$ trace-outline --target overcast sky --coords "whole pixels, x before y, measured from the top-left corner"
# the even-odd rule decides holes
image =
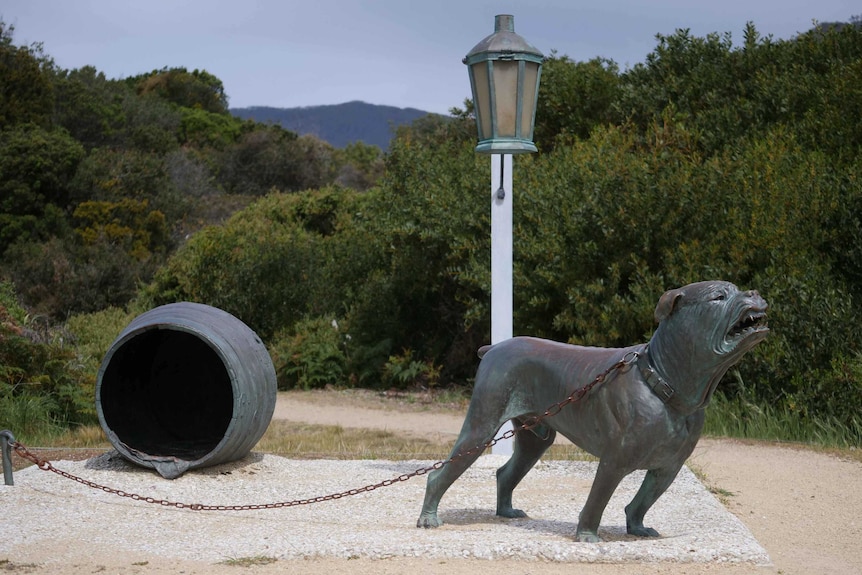
[[[731,32],[735,47],[741,44],[744,25],[751,20],[761,34],[786,39],[811,28],[813,22],[847,21],[862,10],[859,0],[650,0],[495,0],[127,0],[0,0],[0,19],[15,27],[15,44],[42,42],[59,67],[72,69],[91,64],[111,78],[123,78],[167,66],[206,70],[222,79],[232,107],[263,106],[290,107],[340,103],[355,100],[445,113],[471,95],[463,58],[470,49],[493,30],[494,14],[514,14],[516,32],[547,55],[552,50],[581,62],[599,56],[615,60],[622,70],[641,61],[656,47],[655,34],[671,34],[678,28],[689,28],[694,35]]]

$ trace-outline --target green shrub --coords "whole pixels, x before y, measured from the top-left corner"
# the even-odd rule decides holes
[[[87,314],[74,315],[67,320],[66,325],[69,332],[74,336],[75,346],[80,363],[88,373],[95,378],[105,355],[113,342],[119,334],[138,314],[115,307],[110,307],[103,310]]]
[[[93,396],[95,377],[91,376],[80,362],[70,341],[70,335],[61,329],[38,326],[28,321],[20,324],[0,306],[0,410],[1,420],[32,433],[39,420],[47,427],[92,423],[96,420]],[[22,433],[13,428],[13,433]]]
[[[23,307],[18,302],[14,286],[11,282],[0,280],[0,322],[11,322],[17,325],[22,325],[26,320],[27,314]]]
[[[346,336],[340,330],[336,319],[315,318],[298,321],[290,331],[276,335],[269,349],[275,366],[279,389],[301,388],[306,390],[325,387],[331,385],[342,386],[348,383],[345,371],[347,360],[345,351],[349,342]]]
[[[384,387],[400,389],[404,389],[422,387],[430,389],[438,385],[440,373],[440,366],[436,365],[431,361],[427,362],[415,359],[413,350],[406,349],[399,355],[390,356],[382,372],[381,382]]]
[[[0,212],[0,256],[11,245],[17,242],[25,243],[44,240],[63,228],[63,211],[68,206],[71,190],[71,181],[84,155],[84,148],[62,129],[48,130],[29,124],[25,124],[5,130],[0,130]]]
[[[739,367],[755,403],[785,405],[791,396],[814,412],[850,422],[835,393],[811,393],[836,356],[857,354],[862,340],[862,311],[846,283],[846,260],[853,258],[857,227],[834,227],[835,215],[844,212],[858,189],[850,184],[860,177],[854,169],[834,166],[821,152],[802,149],[794,135],[778,127],[766,138],[736,143],[714,157],[704,158],[687,143],[692,135],[668,120],[647,149],[628,129],[610,128],[594,131],[591,139],[534,159],[524,174],[515,235],[515,331],[590,345],[621,346],[644,340],[653,331],[652,310],[664,290],[704,279],[726,279],[745,289],[758,289],[769,303],[770,338],[745,357]]]
[[[417,134],[404,132],[390,144],[386,174],[369,203],[367,225],[370,234],[382,248],[385,259],[373,279],[375,287],[356,300],[349,313],[351,329],[356,332],[358,345],[369,350],[388,342],[389,346],[377,367],[379,377],[388,357],[403,349],[410,349],[425,360],[441,366],[440,384],[464,383],[473,375],[478,361],[474,351],[489,340],[489,291],[490,287],[489,250],[490,211],[489,158],[475,154],[473,142],[456,139],[425,145]],[[423,137],[437,138],[438,131]]]
[[[8,263],[6,267],[7,274],[14,282],[20,298],[33,312],[50,317],[53,321],[64,321],[70,314],[94,312],[112,306],[124,306],[136,295],[140,282],[149,281],[160,259],[153,257],[142,260],[135,257],[121,245],[101,235],[90,245],[82,245],[56,238],[37,244],[16,243],[7,252]]]
[[[809,411],[803,414],[817,419],[843,422],[852,428],[855,419],[857,429],[862,420],[859,407],[862,406],[862,353],[857,352],[849,356],[840,352],[830,361],[830,368],[817,370],[810,375],[807,385],[794,386],[798,391],[787,400],[792,407],[807,407]],[[862,444],[862,434],[857,439],[857,444]]]
[[[179,301],[195,301],[221,308],[239,317],[267,341],[277,332],[291,329],[303,317],[324,316],[343,317],[357,293],[363,290],[373,269],[380,265],[380,241],[359,225],[367,216],[367,202],[371,195],[338,188],[290,194],[271,194],[236,214],[223,226],[206,228],[191,238],[156,275],[154,280],[141,294],[141,305],[152,306]]]

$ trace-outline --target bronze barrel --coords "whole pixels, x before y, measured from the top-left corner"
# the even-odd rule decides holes
[[[214,307],[197,303],[183,302],[160,306],[138,316],[123,330],[110,347],[101,365],[96,382],[95,401],[99,421],[113,447],[128,461],[154,469],[164,477],[174,479],[187,470],[237,460],[248,454],[266,430],[274,412],[277,388],[275,370],[266,348],[254,331],[233,315]]]

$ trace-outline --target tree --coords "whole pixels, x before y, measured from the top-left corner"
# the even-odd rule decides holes
[[[27,47],[22,46],[18,47],[13,44],[14,27],[7,25],[0,19],[0,129],[22,123],[33,123],[47,128],[50,122],[54,96],[50,75],[54,63],[43,52],[42,44],[37,43]]]
[[[71,186],[73,207],[88,201],[118,202],[125,200],[148,201],[150,209],[162,212],[170,223],[180,219],[188,209],[188,198],[181,197],[177,190],[172,184],[166,165],[166,157],[159,154],[132,149],[120,149],[98,148],[91,151],[81,163]]]
[[[244,129],[243,121],[233,116],[206,111],[200,108],[182,108],[180,112],[181,118],[179,129],[179,140],[182,145],[198,148],[212,148],[216,150],[223,150],[238,140]]]
[[[54,123],[65,128],[89,150],[96,147],[137,148],[148,152],[165,153],[177,148],[182,131],[180,127],[181,114],[177,107],[162,99],[138,95],[125,81],[108,79],[91,65],[79,69],[57,71],[54,78],[56,97],[53,117]]]
[[[143,261],[150,259],[154,253],[164,254],[169,246],[169,237],[164,216],[160,211],[150,209],[147,201],[124,198],[116,202],[92,201],[83,202],[76,207],[73,215],[76,225],[75,231],[84,246],[92,246],[102,241],[121,246],[134,260]]]
[[[557,56],[554,50],[543,65],[537,107],[534,140],[541,151],[551,151],[559,138],[566,140],[587,138],[595,126],[610,123],[614,120],[613,105],[618,98],[619,86],[618,66],[610,59],[595,58],[587,62],[574,62],[566,56]]]
[[[228,100],[222,81],[205,70],[195,70],[190,72],[184,67],[170,68],[165,67],[160,70],[155,70],[150,73],[130,78],[127,81],[134,86],[138,94],[156,96],[179,106],[188,108],[199,109],[209,112],[224,114],[228,114]]]
[[[32,124],[21,124],[0,132],[0,255],[15,241],[31,241],[44,239],[61,229],[65,210],[69,206],[71,180],[84,154],[83,147],[63,130],[47,130]]]
[[[126,121],[123,102],[130,92],[129,88],[122,82],[108,80],[103,73],[99,72],[91,65],[75,70],[65,70],[57,72],[54,82],[56,95],[53,118],[55,123],[67,129],[71,136],[88,148],[100,146],[115,145],[121,143]]]
[[[282,191],[294,191],[326,186],[334,180],[336,167],[333,147],[311,135],[300,136],[276,126],[266,126],[257,124],[240,136],[236,143],[226,148],[221,157],[221,167],[217,177],[227,192],[259,196],[276,189]]]
[[[851,162],[862,145],[862,63],[862,28],[855,26],[822,29],[816,28],[791,40],[773,41],[771,37],[761,37],[751,22],[744,29],[742,47],[734,47],[730,33],[710,34],[703,38],[694,37],[685,29],[668,36],[658,35],[658,46],[645,60],[622,75],[620,94],[614,108],[621,119],[632,123],[645,132],[668,119],[685,126],[697,148],[708,154],[716,153],[727,146],[756,134],[762,136],[779,124],[792,126],[800,142],[807,147],[824,151]]]
[[[361,191],[365,190],[375,185],[382,175],[384,170],[383,152],[377,146],[365,144],[359,140],[347,145],[344,149],[335,151],[335,155],[339,168],[336,182],[341,185]]]

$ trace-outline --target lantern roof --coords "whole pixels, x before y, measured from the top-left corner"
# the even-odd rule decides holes
[[[544,57],[541,51],[530,44],[522,37],[514,32],[514,16],[505,14],[495,16],[495,31],[477,44],[467,55],[464,59],[464,63],[469,65],[475,62],[487,59],[508,58],[515,58],[519,56],[523,59],[541,62]]]

